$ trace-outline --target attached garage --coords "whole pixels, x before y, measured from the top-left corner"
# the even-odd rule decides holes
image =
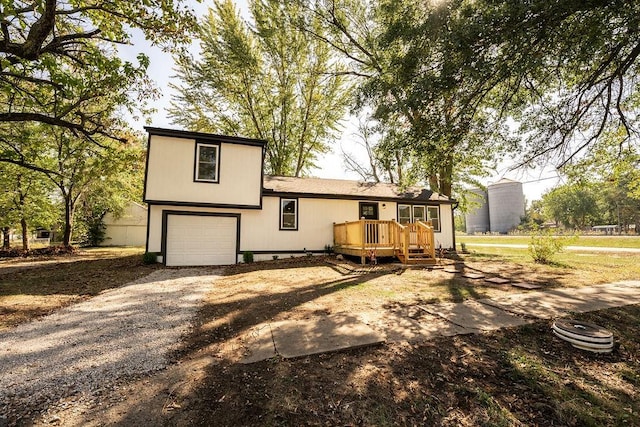
[[[237,255],[239,248],[239,241],[240,215],[196,212],[170,211],[164,211],[163,216],[163,252],[166,266],[202,266],[235,264],[237,260]]]

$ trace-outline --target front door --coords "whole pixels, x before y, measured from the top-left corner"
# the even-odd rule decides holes
[[[371,203],[361,202],[359,205],[359,218],[361,219],[363,218],[369,220],[379,220],[378,211],[378,203]]]
[[[367,220],[379,220],[378,211],[378,203],[374,203],[360,202],[359,207],[359,218]],[[365,236],[364,235],[365,244],[370,245],[379,243],[379,224],[375,223],[367,223],[364,230]]]

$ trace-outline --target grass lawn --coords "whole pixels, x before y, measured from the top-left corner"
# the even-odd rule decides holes
[[[625,248],[640,248],[640,236],[601,236],[588,235],[584,236],[580,236],[569,244],[573,246],[606,247]],[[501,244],[521,244],[528,245],[530,241],[530,236],[494,235],[476,235],[456,234],[456,240],[457,244],[464,243],[478,243]]]
[[[262,321],[359,312],[404,312],[414,321],[425,321],[410,308],[436,302],[457,301],[523,292],[507,285],[495,286],[436,269],[400,269],[390,263],[368,268],[314,257],[232,266],[220,280],[213,282],[195,323],[172,358],[178,363],[153,376],[123,381],[117,390],[106,391],[99,398],[101,403],[83,416],[71,406],[59,413],[62,422],[88,417],[106,424],[225,425],[398,425],[505,426],[538,425],[597,426],[640,425],[640,344],[638,337],[640,305],[575,315],[579,319],[596,323],[613,331],[616,343],[613,353],[600,355],[579,351],[552,335],[548,321],[487,333],[436,338],[425,342],[388,342],[383,345],[293,359],[271,359],[246,366],[228,356],[242,345],[238,337]],[[160,267],[141,264],[141,251],[112,249],[86,251],[54,259],[14,260],[0,261],[0,327],[6,328],[135,279]],[[534,265],[524,249],[477,247],[457,260],[458,268],[553,287],[580,286],[640,278],[640,255],[562,253],[553,265]],[[201,357],[213,360],[204,370],[180,368]]]
[[[534,264],[527,248],[481,247],[468,247],[469,254],[465,256],[467,260],[475,262],[497,262],[501,260],[510,262],[519,268],[523,266],[539,272],[550,280],[556,280],[560,286],[580,286],[584,285],[606,283],[624,280],[640,280],[640,253],[609,253],[565,251],[555,255],[553,264],[548,266]]]

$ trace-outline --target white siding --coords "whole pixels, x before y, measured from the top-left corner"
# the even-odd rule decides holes
[[[359,200],[312,199],[298,198],[298,231],[279,230],[279,197],[263,197],[263,209],[217,209],[188,207],[182,208],[167,206],[151,206],[149,237],[149,252],[161,252],[162,210],[181,210],[195,212],[237,213],[241,215],[240,251],[300,251],[304,250],[313,251],[323,250],[326,245],[333,245],[333,223],[358,220],[359,208]],[[440,205],[441,232],[435,233],[436,242],[446,248],[453,247],[451,205]],[[396,219],[397,206],[395,202],[379,202],[379,216],[381,220]],[[271,256],[256,256],[256,259],[265,259]]]
[[[441,231],[434,233],[434,237],[436,242],[436,245],[440,245],[444,248],[453,248],[453,244],[454,238],[453,234],[452,211],[452,206],[448,204],[444,204],[440,206],[440,211]]]
[[[219,183],[195,182],[195,157],[196,143],[195,139],[168,137],[152,135],[150,141],[145,200],[190,203],[200,203],[259,206],[262,186],[262,147],[256,146],[226,143],[220,143]]]
[[[131,202],[121,217],[116,219],[109,213],[104,217],[105,231],[105,238],[102,244],[106,246],[140,246],[145,245],[146,239],[147,217],[147,208],[135,202]]]

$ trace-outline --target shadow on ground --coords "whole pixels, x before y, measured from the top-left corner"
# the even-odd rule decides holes
[[[398,344],[319,355],[290,360],[274,359],[250,365],[240,365],[217,361],[200,370],[196,381],[186,384],[184,378],[173,388],[158,389],[162,403],[142,400],[131,407],[118,420],[119,425],[129,425],[145,419],[171,425],[513,425],[635,425],[639,423],[640,403],[635,397],[640,390],[640,363],[637,357],[640,351],[636,336],[640,313],[639,305],[581,315],[586,321],[596,321],[613,330],[619,344],[612,354],[596,355],[579,351],[552,336],[547,321],[491,333],[439,338],[420,344]]]

